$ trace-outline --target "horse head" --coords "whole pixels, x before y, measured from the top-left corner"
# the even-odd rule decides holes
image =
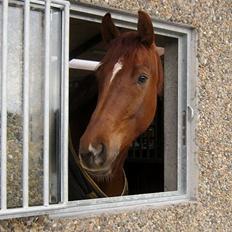
[[[137,31],[131,32],[120,33],[113,23],[109,12],[104,16],[102,20],[101,30],[103,39],[106,44],[108,49],[104,57],[95,73],[98,81],[98,98],[97,105],[84,134],[80,140],[79,156],[81,165],[86,171],[94,176],[108,176],[113,175],[118,168],[122,168],[126,156],[126,152],[134,139],[147,129],[154,117],[156,111],[157,101],[157,95],[161,92],[162,86],[162,68],[160,58],[156,47],[152,23],[150,18],[145,12],[139,11],[138,20]]]

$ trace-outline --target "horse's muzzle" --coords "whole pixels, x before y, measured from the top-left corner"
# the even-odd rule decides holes
[[[80,149],[79,154],[80,159],[82,167],[88,169],[99,169],[103,166],[106,161],[106,150],[104,144],[99,144],[98,146],[94,147],[90,145],[88,149],[89,150]]]

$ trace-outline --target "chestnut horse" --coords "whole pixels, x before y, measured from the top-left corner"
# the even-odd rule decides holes
[[[103,39],[108,48],[105,56],[101,62],[95,73],[97,79],[98,95],[96,106],[85,131],[80,140],[79,149],[79,162],[82,169],[97,185],[106,196],[117,196],[122,194],[125,190],[126,180],[123,168],[128,149],[135,138],[145,131],[153,120],[156,111],[157,101],[157,95],[161,92],[163,81],[162,67],[155,41],[152,23],[148,14],[139,10],[137,31],[131,32],[120,33],[114,24],[109,13],[104,16],[102,20],[101,30]]]

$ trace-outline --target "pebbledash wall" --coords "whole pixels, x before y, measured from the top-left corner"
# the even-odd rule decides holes
[[[158,208],[144,208],[122,212],[79,218],[52,219],[47,217],[33,217],[29,218],[8,220],[0,222],[0,231],[105,231],[182,231],[232,231],[232,67],[232,43],[232,1],[228,0],[142,0],[133,1],[123,0],[97,0],[87,1],[81,1],[81,2],[116,8],[136,13],[138,9],[143,9],[153,16],[167,21],[187,24],[196,28],[197,38],[197,58],[198,62],[197,87],[197,108],[198,110],[196,124],[196,157],[199,169],[198,180],[197,199],[193,202],[168,205]]]

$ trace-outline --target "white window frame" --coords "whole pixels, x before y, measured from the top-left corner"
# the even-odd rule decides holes
[[[7,10],[8,0],[3,0],[3,21],[2,58],[2,70],[1,75],[2,85],[1,96],[2,112],[1,123],[2,127],[1,134],[1,182],[2,186],[1,191],[1,202],[0,219],[41,214],[48,214],[53,217],[80,215],[85,215],[114,212],[124,210],[148,207],[153,207],[189,201],[195,199],[196,193],[197,170],[194,152],[195,148],[194,138],[196,106],[196,67],[195,54],[196,38],[194,29],[188,26],[171,23],[153,18],[154,30],[156,34],[158,34],[178,39],[178,145],[178,150],[177,191],[114,197],[75,201],[68,201],[68,92],[69,88],[68,84],[69,30],[69,12],[71,17],[86,20],[94,21],[100,23],[103,16],[106,12],[110,11],[116,25],[130,29],[136,29],[137,23],[137,16],[129,13],[113,9],[99,7],[81,3],[71,4],[70,12],[69,9],[69,2],[61,0],[55,0],[47,1],[46,17],[49,18],[49,8],[52,4],[63,9],[62,50],[62,64],[63,70],[62,70],[61,137],[61,201],[57,204],[49,204],[48,178],[44,180],[44,195],[45,197],[43,206],[28,206],[28,183],[27,179],[28,171],[28,148],[24,139],[24,176],[23,180],[24,184],[24,203],[22,208],[12,209],[7,209],[6,204],[6,191],[3,190],[6,185],[6,98],[6,72],[7,66],[6,62],[7,52],[5,48],[7,41]],[[24,138],[27,138],[28,134],[27,126],[28,122],[27,115],[28,114],[27,97],[28,88],[26,83],[24,95]],[[48,163],[48,147],[45,146],[44,150],[45,154],[44,171],[49,172],[46,166]],[[37,0],[25,1],[25,7],[28,13],[28,4],[32,2],[44,5],[43,1]],[[25,14],[25,27],[28,27],[28,14]],[[28,39],[26,36],[25,41],[25,48],[28,47]],[[45,65],[46,69],[44,73],[48,72],[49,65]],[[44,126],[46,130],[49,122],[46,122]],[[183,137],[186,142],[182,145]],[[23,71],[27,75],[27,68]],[[183,119],[183,112],[185,112],[185,119]],[[47,23],[47,32],[48,34],[49,28]],[[45,57],[49,57],[48,51]],[[26,57],[25,64],[28,62]],[[28,52],[26,48],[25,55]],[[48,37],[45,38],[49,41]]]

